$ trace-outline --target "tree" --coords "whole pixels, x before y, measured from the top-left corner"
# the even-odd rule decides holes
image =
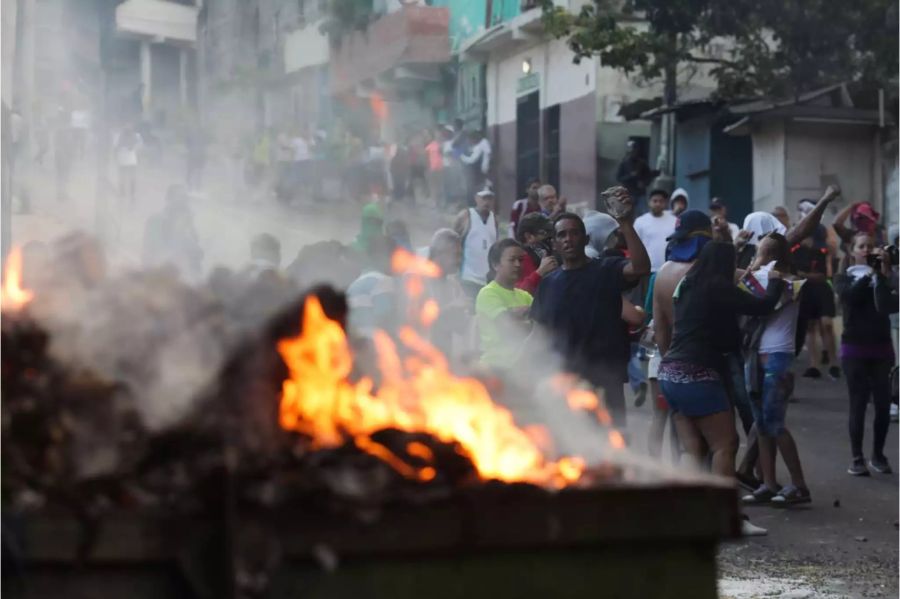
[[[675,76],[680,65],[706,65],[718,84],[718,95],[724,99],[757,95],[788,96],[838,82],[885,86],[896,80],[898,35],[896,6],[893,0],[855,0],[848,2],[824,0],[592,0],[574,14],[543,0],[544,24],[550,34],[567,40],[577,59],[597,55],[604,65],[640,75],[649,80],[664,79],[666,104],[675,102]],[[717,40],[726,51],[717,55],[709,51]]]

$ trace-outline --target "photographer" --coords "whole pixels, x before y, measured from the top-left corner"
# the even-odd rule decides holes
[[[890,373],[894,358],[889,315],[898,311],[897,291],[890,286],[892,259],[896,260],[896,249],[876,247],[874,238],[870,233],[860,232],[853,237],[848,268],[835,278],[835,288],[843,308],[844,328],[841,340],[841,353],[850,399],[849,428],[853,461],[848,469],[848,474],[866,477],[869,473],[862,450],[867,404],[871,396],[875,410],[872,451],[869,466],[878,472],[886,474],[892,471],[883,451],[889,426],[891,394]]]

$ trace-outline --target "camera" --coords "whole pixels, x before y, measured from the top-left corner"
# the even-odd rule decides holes
[[[896,245],[887,245],[882,248],[885,253],[889,257],[891,265],[897,265],[900,254]],[[870,267],[877,269],[881,267],[881,260],[880,256],[873,254],[869,254],[867,257],[867,262]]]

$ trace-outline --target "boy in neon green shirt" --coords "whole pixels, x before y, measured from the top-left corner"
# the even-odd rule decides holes
[[[489,251],[488,258],[490,269],[494,274],[494,279],[479,291],[476,301],[476,314],[478,323],[482,354],[481,363],[491,367],[506,369],[511,368],[517,360],[530,329],[528,317],[532,296],[524,290],[515,288],[515,283],[521,278],[522,266],[525,252],[519,243],[511,239],[504,239],[494,244]]]

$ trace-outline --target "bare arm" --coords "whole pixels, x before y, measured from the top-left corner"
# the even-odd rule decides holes
[[[455,217],[452,228],[460,237],[464,237],[468,231],[469,225],[469,215],[468,210],[463,210]]]
[[[790,246],[800,243],[804,239],[812,235],[817,227],[820,223],[825,211],[830,203],[840,195],[840,190],[838,187],[829,185],[822,197],[810,213],[805,216],[798,224],[787,232],[785,236]]]
[[[655,287],[653,297],[653,308],[654,338],[657,345],[660,355],[664,356],[670,347],[672,335],[671,301],[663,301],[657,288]]]
[[[632,303],[623,297],[621,315],[622,320],[632,328],[640,327],[643,323],[645,318],[645,314],[643,310]]]
[[[650,260],[645,247],[636,232],[632,220],[621,220],[619,230],[625,240],[627,249],[629,254],[629,260],[626,264],[623,270],[623,275],[625,279],[632,282],[636,281],[649,274],[651,267]]]

